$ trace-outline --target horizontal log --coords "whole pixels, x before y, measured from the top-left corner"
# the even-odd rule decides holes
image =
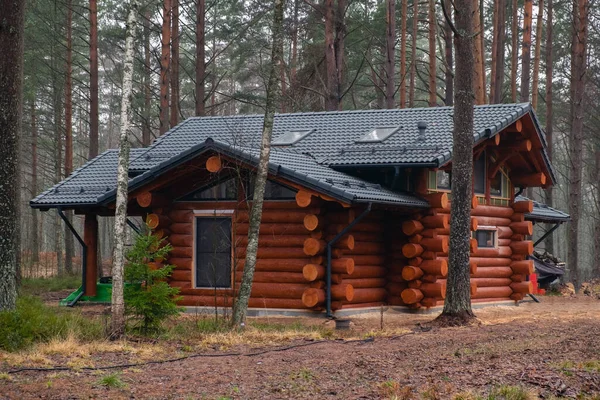
[[[354,297],[350,302],[354,304],[359,303],[364,303],[381,302],[385,300],[386,296],[386,289],[382,288],[359,288],[354,290]]]
[[[498,238],[501,239],[509,239],[513,236],[513,232],[511,228],[509,227],[502,226],[498,226],[497,228],[496,226]]]
[[[170,279],[176,281],[184,281],[191,282],[192,278],[192,271],[190,270],[173,270],[170,276]]]
[[[525,201],[514,202],[512,207],[516,214],[517,213],[523,213],[521,214],[529,213],[533,212],[534,206],[533,201],[529,200]]]
[[[512,231],[516,234],[526,235],[531,236],[533,233],[533,225],[531,221],[524,221],[522,222],[514,222],[510,224],[510,227]]]
[[[521,222],[525,221],[525,215],[521,213],[516,213],[510,218],[512,222]]]
[[[167,214],[172,223],[186,223],[190,224],[192,223],[194,214],[192,210],[172,210]]]
[[[490,217],[503,218],[510,218],[514,214],[514,210],[509,207],[496,206],[486,205],[481,205],[471,211],[471,215],[476,216]]]
[[[514,282],[522,282],[526,280],[526,276],[522,274],[513,274],[515,275],[511,275],[510,280]]]
[[[402,223],[402,231],[405,235],[410,236],[420,232],[424,229],[423,225],[419,221],[415,220],[407,220]]]
[[[227,307],[232,307],[233,303],[233,297],[198,296],[190,295],[184,295],[182,299],[177,303],[182,306]],[[290,299],[268,298],[251,298],[249,300],[249,307],[262,309],[266,308],[301,309],[306,309],[301,299]]]
[[[360,288],[382,288],[386,286],[387,280],[384,278],[360,278],[356,279],[348,277],[349,278],[343,277],[342,283],[346,283],[352,285],[355,289]]]
[[[403,290],[401,294],[401,298],[404,303],[407,304],[414,304],[418,302],[423,299],[424,296],[422,292],[418,289],[406,288],[408,289]]]
[[[427,216],[423,218],[422,217],[421,222],[425,228],[436,228],[449,229],[449,214],[440,214],[438,215]]]
[[[500,246],[497,248],[477,248],[477,250],[473,252],[473,257],[484,257],[495,258],[510,257],[513,252],[512,247],[506,246]]]
[[[510,287],[514,292],[518,293],[529,294],[533,292],[533,282],[529,281],[524,281],[526,282],[513,282],[511,285],[510,283]]]
[[[343,282],[340,284],[332,285],[331,290],[333,300],[346,301],[352,301],[354,297],[355,290],[353,285]]]
[[[147,215],[146,220],[146,224],[149,228],[153,230],[161,228],[169,228],[170,223],[171,225],[171,221],[167,216],[160,214],[151,213]]]
[[[312,214],[308,214],[303,217],[303,224],[305,228],[309,231],[314,231],[323,227],[324,226],[324,222],[322,216],[321,219],[318,215]]]
[[[518,274],[529,275],[534,273],[534,264],[533,260],[524,260],[522,261],[515,261],[510,264],[510,267],[513,272],[513,273]]]
[[[297,273],[293,272],[278,272],[260,271],[256,271],[254,274],[253,282],[264,283],[306,283],[303,274],[300,272]],[[235,274],[235,282],[241,282],[242,278],[242,274]]]
[[[448,237],[439,237],[437,238],[423,238],[420,243],[422,247],[426,250],[430,251],[448,253]]]
[[[400,296],[402,291],[408,287],[405,283],[389,282],[388,282],[385,287],[387,291],[387,293],[391,296]]]
[[[511,242],[512,244],[512,239],[498,239],[498,246],[510,246]]]
[[[187,289],[192,287],[191,282],[191,280],[178,281],[174,280],[169,280],[169,286],[181,289]]]
[[[498,257],[479,257],[472,256],[469,261],[476,263],[479,267],[498,266],[510,266],[512,262],[510,258]]]
[[[430,308],[435,307],[438,305],[442,305],[444,304],[444,300],[440,300],[433,298],[423,298],[420,303],[423,307]]]
[[[192,235],[193,233],[193,227],[192,223],[171,223],[169,227],[170,232],[173,234],[183,234]]]
[[[354,234],[355,232],[382,233],[384,229],[383,223],[379,222],[365,222],[361,221],[352,227],[350,232]],[[327,232],[334,233],[336,234],[347,228],[348,224],[328,224],[327,228]]]
[[[424,237],[419,234],[415,234],[415,235],[410,236],[408,242],[411,243],[420,244],[420,243],[423,238]]]
[[[423,283],[424,282],[418,279],[417,280],[413,280],[409,282],[408,283],[408,288],[412,288],[416,289],[420,288]]]
[[[305,211],[279,210],[264,210],[261,219],[261,223],[282,223],[286,224],[291,223],[302,223],[307,215]],[[249,212],[245,210],[241,210],[236,212],[236,223],[248,223],[249,219]],[[309,215],[313,215],[315,214],[307,214]]]
[[[477,273],[478,269],[478,265],[475,263],[471,261],[469,263],[470,275],[473,275]]]
[[[277,272],[302,272],[304,265],[311,261],[307,258],[300,258],[296,259],[290,258],[285,259],[257,259],[255,266],[256,271]],[[236,269],[242,272],[245,264],[245,259],[238,259],[236,262]]]
[[[333,273],[348,274],[352,275],[355,270],[355,262],[353,258],[339,258],[337,259],[332,259],[331,264],[332,262],[332,269]]]
[[[177,234],[171,234],[168,240],[171,245],[174,246],[192,247],[194,244],[194,239],[193,235]]]
[[[420,286],[419,290],[422,292],[425,297],[440,298],[446,298],[446,289],[447,287],[445,282],[437,282],[435,283],[424,283]]]
[[[375,242],[355,242],[352,250],[352,254],[370,255],[374,255],[381,254],[385,253],[385,247],[383,243]]]
[[[309,282],[314,282],[312,281],[320,280],[324,278],[326,273],[326,269],[323,265],[310,264],[306,264],[303,268],[302,272],[305,280]]]
[[[385,276],[388,270],[384,267],[378,266],[361,266],[357,265],[353,267],[353,271],[348,273],[344,276],[344,280],[347,277],[354,279],[365,278],[380,278]]]
[[[510,246],[511,250],[512,248],[512,253],[516,254],[525,255],[529,255],[533,253],[533,242],[531,241],[525,241],[515,242],[513,241]]]
[[[361,232],[352,230],[352,235],[354,238],[355,242],[361,241],[362,242],[384,242],[384,239],[383,232]]]
[[[384,301],[385,299],[381,301],[362,303],[357,303],[353,302],[345,304],[344,304],[339,308],[344,309],[355,309],[376,308],[380,308],[385,306],[386,305]]]
[[[264,247],[302,247],[307,237],[306,235],[280,235],[276,236],[270,235],[259,235],[259,246]],[[235,239],[235,243],[237,247],[243,246],[247,246],[249,240],[248,236],[241,235],[237,235]]]
[[[424,273],[422,269],[418,267],[410,266],[405,266],[402,270],[402,278],[407,281],[411,281],[417,279],[418,279],[424,275]]]
[[[438,236],[438,229],[434,229],[426,229],[421,231],[420,234],[423,237],[430,238],[434,238]],[[447,235],[450,233],[448,232],[445,234]]]
[[[172,265],[174,265],[176,269],[191,270],[192,270],[193,266],[193,262],[191,257],[189,258],[185,258],[169,257],[167,261],[167,264]]]
[[[488,266],[484,267],[478,266],[476,273],[472,275],[472,279],[475,278],[510,278],[511,275],[513,275],[513,270],[508,266]]]
[[[348,250],[353,250],[356,242],[353,234],[346,234],[335,242],[333,245],[334,248],[338,248]],[[333,240],[335,236],[333,236],[329,235],[325,237],[325,242],[329,242]]]
[[[413,258],[418,256],[422,254],[424,250],[423,247],[418,244],[406,243],[402,248],[402,253],[405,257],[409,258]]]
[[[514,186],[523,187],[540,187],[546,185],[547,179],[546,174],[539,172],[541,173],[525,174],[511,174],[510,177],[511,181]]]
[[[437,253],[435,252],[429,251],[425,251],[420,255],[423,260],[433,260],[437,259]]]
[[[409,265],[417,267],[421,265],[423,263],[423,259],[420,257],[415,257],[407,260],[406,264]]]
[[[356,265],[371,265],[380,266],[384,265],[386,261],[386,257],[382,255],[354,255],[350,256],[354,261]]]
[[[509,278],[499,278],[493,277],[495,278],[471,278],[471,282],[476,283],[478,290],[483,287],[488,287],[509,286],[513,281]]]
[[[482,216],[478,216],[477,218],[479,227],[480,226],[490,226],[494,227],[501,226],[506,226],[506,227],[510,226],[511,222],[511,218],[502,218],[496,217]]]
[[[434,275],[447,276],[448,270],[448,265],[447,260],[443,259],[439,259],[435,260],[424,260],[419,266],[425,273]]]
[[[212,173],[215,173],[220,171],[222,167],[222,164],[220,156],[216,155],[215,155],[208,158],[205,165],[207,170]]]
[[[427,194],[423,196],[429,203],[432,208],[448,209],[450,205],[447,192],[437,192],[433,193]]]
[[[498,298],[484,298],[472,299],[472,303],[483,303],[494,302],[509,301],[511,300],[510,297],[500,297]]]
[[[505,298],[510,296],[514,292],[511,288],[507,286],[501,287],[487,287],[477,288],[477,292],[471,297],[475,299],[486,298]]]
[[[386,301],[388,305],[395,306],[404,306],[406,305],[400,296],[401,295],[389,295],[386,297]]]
[[[325,251],[327,243],[323,240],[320,240],[312,238],[306,238],[303,243],[303,251],[306,255],[311,256],[318,255],[316,254],[321,254]]]
[[[319,203],[319,199],[311,194],[312,193],[305,191],[301,190],[296,193],[295,197],[296,203],[299,207],[304,208],[317,205]]]
[[[308,234],[308,230],[300,223],[261,223],[259,230],[259,235],[270,235],[274,236],[287,235],[304,235]],[[234,228],[236,234],[243,235],[247,235],[249,226],[248,223],[235,223]]]
[[[267,283],[253,282],[251,293],[251,297],[260,298],[260,297],[273,298],[297,299],[301,298],[304,291],[309,287],[305,284],[283,283]]]
[[[511,300],[518,301],[522,301],[525,296],[525,294],[523,293],[513,293],[510,297]]]
[[[286,247],[277,248],[261,247],[259,242],[259,247],[257,253],[257,257],[260,259],[299,259],[307,257],[302,248]],[[244,259],[246,255],[246,247],[237,247],[235,253],[236,257],[239,259]]]
[[[424,283],[433,283],[437,282],[438,278],[436,275],[426,274],[419,279]]]
[[[190,260],[193,256],[193,247],[189,247],[177,246],[178,247],[173,247],[169,255],[174,258],[190,258]]]

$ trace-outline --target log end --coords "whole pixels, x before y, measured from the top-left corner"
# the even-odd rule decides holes
[[[220,156],[216,155],[208,158],[206,162],[206,167],[209,172],[214,173],[219,172],[221,169],[222,165]]]

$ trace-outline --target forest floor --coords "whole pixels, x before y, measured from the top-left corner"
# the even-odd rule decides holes
[[[120,342],[79,343],[73,340],[43,344],[18,353],[0,353],[0,398],[16,399],[39,398],[57,399],[86,398],[246,399],[472,399],[600,398],[600,301],[589,296],[569,297],[542,296],[542,303],[525,302],[518,306],[488,307],[474,310],[482,323],[474,327],[432,329],[427,325],[436,315],[393,313],[376,313],[352,317],[352,328],[347,332],[334,331],[331,323],[317,318],[252,318],[252,330],[242,334],[219,332],[202,334],[189,340],[167,338],[162,340],[133,338]],[[45,368],[65,366],[67,370],[31,371],[15,371],[30,366]],[[284,329],[267,329],[268,326],[293,326],[291,334]],[[103,313],[96,306],[86,311],[95,316]],[[97,369],[120,364],[139,364],[108,369]],[[180,321],[193,319],[199,316],[182,316]],[[54,301],[54,295],[45,295],[47,299]],[[164,363],[156,361],[183,358]]]

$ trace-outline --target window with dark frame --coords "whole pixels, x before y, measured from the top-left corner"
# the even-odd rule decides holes
[[[220,216],[195,217],[195,287],[200,288],[232,288],[232,245],[231,241],[232,235],[232,217]]]
[[[451,190],[452,176],[452,175],[450,171],[438,170],[436,173],[436,184],[438,189]]]
[[[267,180],[265,188],[264,200],[294,200],[296,195],[297,191],[288,187],[273,181]],[[251,200],[253,196],[254,190],[255,179],[255,175],[250,176],[250,181],[247,187],[247,199]]]
[[[493,228],[480,228],[472,233],[472,237],[477,240],[478,248],[497,248],[497,229]]]
[[[478,159],[474,160],[474,192],[477,194],[485,194],[486,190],[486,156],[485,152],[480,155]]]
[[[238,192],[238,180],[234,177],[232,177],[227,179],[214,182],[182,197],[177,201],[216,201],[220,200],[224,201],[226,200],[230,201],[237,200]]]

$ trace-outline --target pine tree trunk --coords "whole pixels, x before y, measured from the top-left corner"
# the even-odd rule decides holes
[[[407,25],[408,17],[407,13],[408,9],[408,0],[402,0],[401,7],[401,39],[400,62],[400,108],[406,108],[406,81],[407,69],[406,65],[407,31]]]
[[[337,75],[337,86],[336,90],[338,102],[337,109],[342,111],[342,97],[344,77],[345,38],[347,33],[346,31],[345,16],[347,5],[347,0],[337,0],[337,9],[335,19],[335,55]]]
[[[429,0],[428,5],[429,5],[428,12],[428,30],[429,52],[429,106],[433,107],[437,105],[437,94],[436,75],[437,71],[436,42],[436,26],[437,24],[435,10],[435,0]]]
[[[137,0],[132,0],[130,6],[127,19],[126,39],[123,72],[123,86],[121,109],[121,122],[119,144],[119,153],[117,177],[117,192],[114,229],[115,243],[113,260],[112,283],[111,316],[111,338],[117,338],[123,335],[125,328],[123,289],[124,271],[124,259],[126,230],[128,188],[128,175],[130,144],[132,113],[132,98],[134,59],[134,42],[136,31],[138,4]]]
[[[205,0],[197,0],[196,21],[196,52],[195,89],[196,93],[195,108],[196,116],[206,116],[205,103],[205,81],[206,77],[205,52]]]
[[[460,35],[455,35],[456,53],[456,71],[455,80],[456,88],[454,112],[452,180],[451,223],[452,228],[450,236],[449,259],[449,268],[447,282],[447,294],[442,314],[439,318],[441,323],[450,324],[461,324],[469,322],[474,317],[471,308],[469,263],[470,259],[470,216],[472,200],[473,138],[473,112],[474,107],[473,78],[475,74],[473,26],[473,0],[455,0],[455,14],[456,28]]]
[[[386,0],[387,7],[386,8],[386,63],[386,108],[390,109],[395,108],[395,60],[396,25],[396,9],[395,0]]]
[[[298,28],[299,20],[298,22],[299,14],[299,0],[294,0],[293,28],[292,33],[291,49],[290,76],[290,85],[292,93],[292,96],[294,96],[297,82],[296,81],[297,72],[298,56],[298,38],[299,26]]]
[[[54,183],[59,183],[62,179],[62,120],[61,116],[62,112],[62,82],[59,78],[58,73],[59,69],[58,58],[60,57],[57,53],[56,47],[52,47],[51,53],[52,75],[53,118],[54,152]],[[62,227],[62,221],[57,213],[54,220],[54,227],[55,231],[54,240],[54,248],[56,255],[56,260],[57,274],[62,275],[64,271],[62,239],[61,231]],[[57,27],[54,34],[59,32]],[[55,14],[56,12],[56,3],[55,5]]]
[[[71,173],[73,169],[73,145],[72,122],[72,27],[72,0],[66,0],[67,14],[67,18],[66,27],[67,31],[66,50],[65,103],[65,148],[64,171],[64,176],[68,177]],[[74,242],[73,235],[65,223],[64,231],[65,243],[65,271],[69,274],[73,273]],[[65,214],[70,223],[72,222],[73,214],[69,209]]]
[[[31,186],[32,196],[38,196],[38,156],[37,148],[38,136],[37,132],[36,109],[35,100],[36,94],[34,94],[34,98],[31,102],[31,144],[32,164],[31,171],[32,177]],[[32,260],[33,264],[39,263],[40,241],[39,241],[41,229],[39,225],[39,211],[35,209],[32,209]]]
[[[170,66],[171,22],[172,0],[163,0],[163,20],[162,25],[161,48],[160,88],[160,122],[159,133],[161,135],[168,131],[169,127],[169,78]]]
[[[0,311],[11,310],[16,307],[17,287],[18,254],[20,250],[19,175],[19,160],[21,127],[23,70],[24,2],[9,0],[0,0],[0,55],[0,123],[0,188],[0,258]]]
[[[543,17],[544,0],[538,0],[538,13],[536,23],[536,44],[534,58],[533,78],[532,91],[532,105],[535,111],[537,109],[538,100],[539,94],[539,75],[541,52],[542,37]]]
[[[472,0],[473,4],[473,31],[475,36],[474,47],[474,76],[475,104],[482,105],[480,104],[485,104],[485,78],[482,73],[483,69],[483,51],[481,38],[483,34],[482,30],[479,4],[479,0]],[[458,55],[457,57],[457,65],[458,63]]]
[[[144,74],[143,78],[144,108],[144,115],[142,123],[142,143],[144,147],[150,145],[151,141],[151,126],[150,122],[151,110],[151,74],[152,72],[150,54],[150,22],[151,14],[150,10],[146,10],[143,21],[144,54]]]
[[[569,135],[569,155],[570,159],[569,178],[569,213],[571,217],[571,222],[568,226],[568,265],[570,272],[570,277],[577,291],[580,286],[581,268],[578,255],[579,237],[579,223],[581,218],[582,196],[583,145],[584,137],[583,132],[585,85],[585,81],[587,69],[586,59],[587,47],[588,0],[574,0],[573,5],[573,42],[571,58],[571,113],[570,117],[571,123],[571,131]]]
[[[493,104],[502,103],[503,99],[504,77],[505,71],[505,67],[504,63],[505,59],[505,19],[506,17],[505,0],[496,0],[498,7],[498,12],[496,28],[494,32],[496,44],[495,53],[493,64],[495,65],[494,72],[492,75],[493,96],[490,96],[491,102]]]
[[[88,158],[91,159],[97,156],[99,151],[99,110],[98,87],[98,37],[97,14],[97,0],[89,0],[89,7],[90,31],[90,119],[89,148],[89,154]]]
[[[328,111],[333,111],[338,109],[338,100],[336,91],[337,85],[337,76],[335,56],[334,37],[335,13],[334,4],[334,0],[325,0],[325,50],[326,72],[326,78],[327,90],[325,102],[325,109]]]
[[[546,87],[545,100],[546,106],[545,123],[546,139],[548,144],[547,148],[548,158],[552,163],[553,155],[553,0],[547,0],[547,7],[546,50],[545,54],[546,72]],[[553,186],[549,186],[545,191],[545,203],[552,208],[554,202],[553,199]],[[552,254],[554,254],[554,234],[549,234],[545,241],[545,249]]]
[[[592,276],[596,278],[600,277],[600,137],[595,137],[595,151],[594,153],[595,157],[594,174],[591,183],[595,190],[595,211],[596,217],[594,225],[594,242],[593,244],[594,248],[593,252],[594,256],[594,265],[592,265]]]
[[[492,41],[491,60],[490,83],[490,103],[494,103],[495,93],[495,86],[496,66],[497,48],[498,44],[497,42],[497,38],[499,19],[499,6],[498,1],[494,1],[493,6],[493,12],[492,35]]]
[[[283,56],[283,20],[284,0],[275,0],[272,41],[272,53],[269,78],[267,90],[266,108],[261,143],[261,148],[258,166],[256,174],[256,180],[249,220],[248,242],[242,280],[237,300],[234,307],[232,322],[232,328],[243,327],[245,323],[255,268],[259,237],[259,231],[262,215],[262,209],[267,178],[273,124],[278,94],[277,89],[277,66]]]
[[[171,50],[171,60],[170,71],[171,91],[170,118],[170,126],[173,127],[179,123],[179,100],[180,96],[179,83],[179,0],[172,0],[172,16],[171,20],[172,28],[171,37],[172,41]]]
[[[529,93],[531,76],[531,47],[532,25],[532,0],[524,0],[524,9],[523,32],[523,39],[522,52],[521,85],[520,102],[529,102],[530,97]]]
[[[446,63],[445,78],[445,106],[453,106],[454,90],[454,75],[453,68],[454,70],[453,53],[453,33],[449,22],[445,20],[444,29],[445,62]],[[445,9],[451,12],[452,6],[452,0],[443,0],[445,3]]]
[[[419,10],[419,4],[418,0],[413,0],[413,18],[411,50],[411,63],[410,68],[409,91],[409,107],[414,107],[415,98],[416,64],[417,60],[416,56],[417,48],[417,42]]]
[[[517,101],[517,79],[518,57],[517,47],[518,45],[518,5],[517,0],[512,0],[511,9],[512,13],[511,24],[511,101],[515,104]]]

